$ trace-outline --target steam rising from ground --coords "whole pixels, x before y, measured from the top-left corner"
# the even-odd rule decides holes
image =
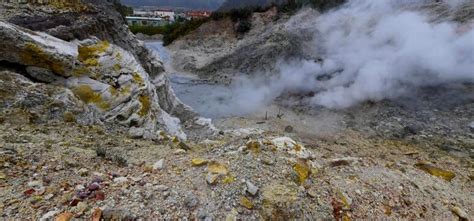
[[[411,1],[401,0],[350,0],[347,4],[336,10],[319,16],[316,21],[307,21],[314,23],[317,34],[310,44],[322,48],[322,61],[307,60],[283,61],[278,63],[279,74],[272,79],[241,79],[233,86],[234,102],[245,103],[246,109],[257,108],[272,101],[284,92],[292,91],[305,92],[315,92],[315,96],[307,101],[312,105],[333,108],[345,108],[368,100],[377,101],[398,97],[420,87],[456,83],[474,83],[474,27],[473,23],[463,25],[454,23],[431,23],[427,15],[415,10],[411,6],[431,1],[415,0]],[[457,7],[465,1],[448,0],[450,7]]]

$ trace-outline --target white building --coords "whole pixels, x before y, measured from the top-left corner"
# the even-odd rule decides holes
[[[129,25],[138,26],[161,26],[168,23],[168,22],[161,18],[151,17],[141,17],[127,16],[126,18],[127,22]]]
[[[173,22],[175,17],[175,12],[173,10],[159,9],[161,10],[157,10],[153,11],[155,17],[159,17],[169,21],[172,22]]]
[[[133,16],[142,17],[151,17],[155,14],[154,13],[150,11],[134,10],[133,15]]]

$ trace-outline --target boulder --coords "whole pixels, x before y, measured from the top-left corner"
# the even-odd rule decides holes
[[[78,41],[67,42],[44,33],[31,31],[6,22],[0,21],[0,59],[3,63],[4,68],[16,67],[17,71],[25,77],[21,78],[16,74],[5,78],[14,78],[11,82],[20,81],[40,87],[47,87],[44,82],[65,94],[64,99],[69,99],[74,105],[83,107],[81,114],[91,113],[94,117],[90,121],[98,121],[112,125],[121,125],[125,127],[137,127],[142,128],[149,133],[156,134],[156,131],[161,128],[182,139],[187,139],[181,128],[181,120],[170,115],[166,110],[174,110],[184,116],[186,106],[181,104],[169,87],[168,79],[163,74],[153,80],[131,52],[109,42],[94,38]],[[3,107],[9,107],[8,103],[16,104],[21,97],[11,96],[12,100],[1,101],[7,104]],[[46,91],[40,91],[35,95],[46,95]],[[27,88],[15,88],[15,92],[25,90]],[[196,115],[190,114],[186,120],[191,119]],[[48,110],[38,115],[49,114]],[[25,102],[33,102],[36,100],[30,99]],[[9,75],[10,71],[2,74]],[[164,105],[165,110],[160,106]],[[12,85],[10,87],[20,87]]]

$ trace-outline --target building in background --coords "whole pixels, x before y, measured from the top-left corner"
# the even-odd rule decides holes
[[[133,26],[155,26],[155,27],[164,25],[169,23],[169,22],[161,18],[155,17],[145,17],[131,16],[127,16],[126,19],[128,25]]]
[[[189,11],[185,13],[187,14],[186,15],[191,18],[194,19],[201,19],[210,17],[212,13],[211,11]]]
[[[174,22],[175,18],[175,12],[173,10],[163,9],[157,9],[159,10],[154,10],[153,13],[154,17],[159,17],[168,21],[173,22]]]

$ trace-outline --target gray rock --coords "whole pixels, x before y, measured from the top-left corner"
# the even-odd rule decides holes
[[[136,50],[126,50],[116,45],[94,38],[71,42],[67,42],[44,33],[37,33],[23,29],[9,23],[0,21],[0,59],[19,66],[27,66],[27,73],[19,73],[32,78],[11,78],[5,83],[1,80],[0,84],[8,84],[4,88],[12,88],[15,96],[9,96],[0,105],[0,111],[7,107],[11,109],[13,104],[20,108],[38,110],[39,119],[62,118],[67,111],[69,118],[76,118],[78,123],[101,122],[109,124],[140,128],[154,134],[159,128],[184,140],[186,139],[179,119],[170,115],[167,111],[177,113],[184,121],[194,117],[189,108],[177,100],[169,85],[169,81],[163,73],[153,69],[162,68],[161,62],[150,51],[146,56],[151,62],[146,62],[146,66],[138,60],[135,54]],[[25,96],[16,92],[21,91],[27,85],[32,85],[41,89],[36,91],[26,92],[39,98]],[[48,83],[55,80],[54,85],[37,85],[36,81]],[[22,83],[12,85],[14,81]],[[63,79],[59,84],[56,79]],[[50,98],[54,102],[47,102]],[[50,106],[41,108],[47,104]]]
[[[128,178],[126,177],[116,177],[118,178],[114,178],[114,182],[120,184],[124,183],[128,181]]]
[[[153,169],[158,170],[162,170],[164,168],[165,164],[164,159],[162,159],[158,160],[153,166]]]
[[[133,127],[129,129],[128,133],[130,137],[131,138],[133,139],[142,138],[144,135],[145,130],[142,128]]]
[[[164,185],[158,185],[154,187],[155,189],[162,192],[167,190],[170,188],[168,186]]]
[[[252,183],[248,181],[246,181],[246,191],[252,195],[253,196],[254,196],[258,193],[259,189],[259,188]]]
[[[189,208],[193,208],[197,206],[199,202],[199,199],[194,194],[190,193],[189,193],[185,196],[184,200],[185,206]]]

